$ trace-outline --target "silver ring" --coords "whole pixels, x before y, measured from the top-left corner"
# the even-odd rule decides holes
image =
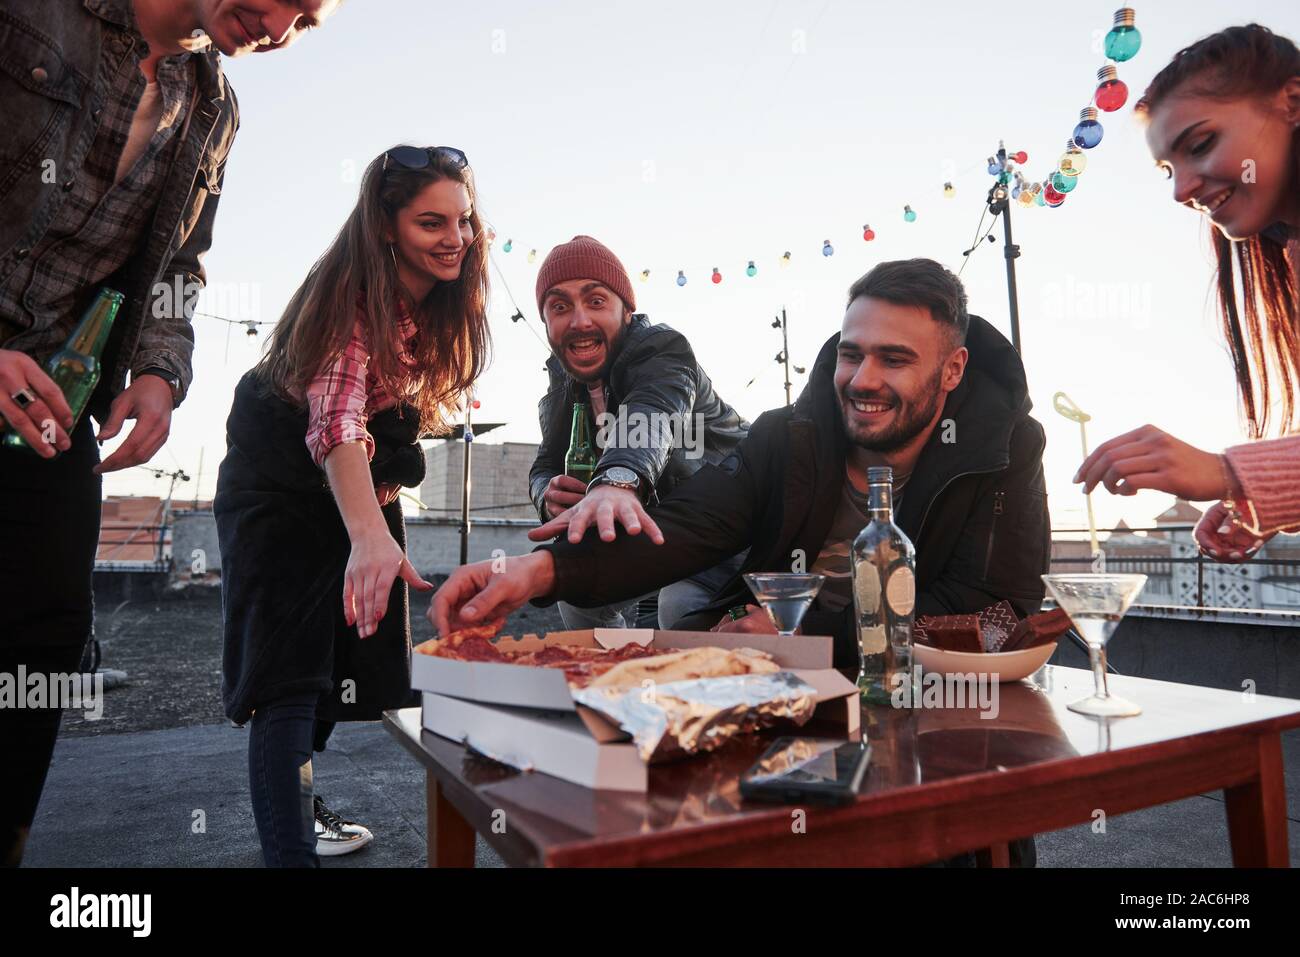
[[[34,395],[25,387],[10,395],[20,409],[25,409],[32,404],[36,400]]]

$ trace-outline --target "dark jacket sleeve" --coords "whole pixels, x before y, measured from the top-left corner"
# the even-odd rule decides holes
[[[1040,612],[1045,588],[1040,576],[1048,571],[1050,560],[1050,526],[1042,462],[1045,438],[1041,424],[1026,416],[1015,428],[1010,443],[1010,463],[1005,471],[983,478],[961,533],[941,573],[917,593],[916,616],[973,613],[1004,599],[1009,601],[1022,617]]]
[[[630,599],[709,568],[749,546],[773,477],[773,444],[784,429],[784,417],[762,416],[730,457],[717,466],[706,465],[676,487],[663,501],[647,510],[664,534],[664,545],[654,545],[644,533],[632,537],[619,528],[614,542],[602,543],[593,527],[577,546],[563,540],[541,546],[554,554],[555,586],[545,601],[562,600],[581,607],[593,607]]]
[[[630,353],[618,360],[627,377],[619,384],[619,412],[629,424],[625,435],[619,435],[618,430],[608,429],[606,443],[598,464],[598,473],[616,465],[632,469],[652,487],[656,486],[673,450],[672,422],[677,421],[684,425],[694,409],[697,389],[697,363],[691,346],[683,335],[667,327],[656,327],[652,332],[629,345]],[[630,440],[625,447],[619,444],[620,439]],[[646,428],[644,435],[638,431],[643,422]]]
[[[566,397],[567,393],[566,380],[552,372],[548,392],[539,403],[539,420],[542,437],[529,475],[530,497],[543,523],[551,519],[546,513],[543,497],[551,479],[564,471],[564,461],[568,446],[569,436],[564,429]]]
[[[149,368],[161,367],[180,379],[179,404],[188,392],[193,378],[192,357],[194,345],[192,314],[199,293],[207,283],[202,259],[211,246],[215,219],[226,166],[224,157],[217,166],[215,174],[199,172],[206,178],[207,191],[195,226],[173,256],[150,295],[137,347],[130,362],[133,378]],[[182,302],[174,302],[176,289],[184,290]]]

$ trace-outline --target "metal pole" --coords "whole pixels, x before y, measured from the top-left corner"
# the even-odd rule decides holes
[[[470,519],[469,515],[471,487],[471,450],[473,437],[471,417],[472,403],[472,394],[465,397],[465,415],[463,440],[464,446],[461,520],[460,533],[461,537],[459,563],[465,566],[468,562],[468,548],[470,529]]]
[[[199,488],[201,480],[203,465],[204,449],[201,445],[200,452],[200,456],[198,470],[196,477],[196,484],[193,508],[197,513],[199,500]]]
[[[791,394],[790,367],[788,347],[787,318],[785,306],[783,306],[781,316],[781,324],[783,339],[783,352],[784,376],[785,380],[784,384],[787,407],[791,405]]]
[[[1020,254],[1020,249],[1013,241],[1010,208],[1010,202],[1004,197],[1001,202],[1002,207],[1001,212],[1004,222],[1004,253],[1006,264],[1012,343],[1018,354],[1022,354],[1019,322],[1018,299],[1015,268],[1015,260]]]

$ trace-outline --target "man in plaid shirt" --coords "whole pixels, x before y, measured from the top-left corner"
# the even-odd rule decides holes
[[[101,474],[145,462],[167,441],[172,412],[190,387],[193,301],[205,280],[200,258],[208,249],[227,156],[238,126],[238,105],[221,69],[220,57],[280,49],[331,15],[340,0],[6,0],[0,12],[0,387],[0,430],[16,430],[32,449],[0,447],[0,680],[75,673],[93,624],[92,572],[99,531]],[[44,708],[0,707],[0,741],[7,772],[0,788],[0,865],[19,863],[49,765],[62,712],[49,701]],[[95,435],[86,415],[78,423],[42,364],[66,342],[88,304],[105,285],[126,295],[101,361],[103,374],[89,408],[101,427]],[[122,446],[100,464],[97,444],[118,434],[127,418],[136,422]]]

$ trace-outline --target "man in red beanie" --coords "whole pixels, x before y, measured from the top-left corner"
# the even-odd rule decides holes
[[[561,516],[597,526],[603,540],[614,540],[616,524],[661,543],[663,536],[643,508],[706,464],[721,464],[748,433],[749,424],[716,393],[685,337],[665,324],[651,325],[646,315],[638,314],[632,283],[620,260],[599,241],[582,235],[552,250],[539,270],[535,293],[553,353],[547,364],[551,384],[539,407],[542,440],[530,475],[531,496],[544,523]],[[659,592],[659,626],[666,628],[704,602],[738,570],[743,554]],[[590,482],[564,474],[575,405],[581,404],[600,456]],[[586,609],[560,602],[561,614],[568,628],[634,626],[637,601]]]

